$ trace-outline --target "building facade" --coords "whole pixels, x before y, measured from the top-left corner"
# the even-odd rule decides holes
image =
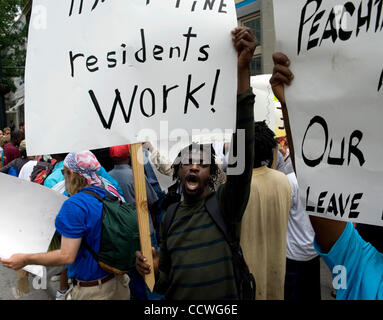
[[[272,73],[273,67],[272,55],[275,51],[276,45],[274,26],[273,5],[273,0],[235,0],[238,23],[239,26],[245,26],[251,28],[253,32],[258,40],[259,44],[254,54],[254,57],[251,66],[251,75],[268,74]]]

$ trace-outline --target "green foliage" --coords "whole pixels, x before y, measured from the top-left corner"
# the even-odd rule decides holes
[[[11,79],[13,77],[24,77],[24,69],[26,57],[26,43],[28,26],[19,19],[15,22],[15,18],[19,16],[22,9],[29,0],[0,0],[0,61],[2,68],[2,70],[0,82],[8,85],[12,91],[16,89],[15,88]]]

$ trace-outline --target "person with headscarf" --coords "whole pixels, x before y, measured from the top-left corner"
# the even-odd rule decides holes
[[[44,253],[30,254],[16,254],[7,259],[0,259],[4,266],[15,270],[19,270],[27,265],[59,266],[64,264],[68,264],[68,276],[73,279],[71,289],[66,293],[71,295],[71,299],[76,300],[129,300],[130,292],[125,276],[110,274],[103,270],[87,249],[81,244],[84,239],[95,252],[99,252],[102,223],[102,214],[103,204],[93,196],[82,191],[89,190],[95,192],[104,198],[108,192],[103,187],[103,183],[96,173],[100,167],[100,163],[91,151],[83,151],[76,153],[69,153],[64,160],[64,173],[66,189],[70,196],[63,204],[55,220],[55,228],[61,236],[61,245],[60,249]]]

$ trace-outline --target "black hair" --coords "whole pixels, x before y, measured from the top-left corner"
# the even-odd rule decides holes
[[[114,163],[110,156],[109,149],[109,147],[105,148],[89,150],[95,155],[96,159],[97,158],[101,165],[107,172],[113,169],[114,167]]]
[[[206,162],[206,159],[202,159],[206,163],[210,163],[210,176],[208,184],[211,190],[214,190],[214,185],[217,179],[219,170],[217,165],[215,161],[215,155],[216,157],[215,151],[212,144],[201,144],[193,143],[181,150],[174,161],[172,165],[173,171],[173,180],[177,180],[179,178],[178,175],[179,169],[181,165],[181,155],[186,154],[190,154],[190,152],[194,153],[198,151],[206,151],[210,156],[209,162]]]
[[[51,157],[59,162],[63,161],[68,154],[69,153],[61,153],[59,154],[52,154]]]
[[[267,162],[268,164],[272,163],[273,159],[273,150],[277,145],[277,144],[274,138],[275,136],[274,132],[268,127],[265,121],[254,122],[254,168],[260,167],[263,165],[262,162]]]
[[[20,130],[14,130],[13,132],[12,130],[11,137],[11,141],[15,141],[19,140],[20,141],[24,140],[25,136],[24,132]]]

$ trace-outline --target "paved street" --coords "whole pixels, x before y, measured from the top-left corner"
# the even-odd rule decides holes
[[[4,267],[0,263],[0,300],[50,300],[47,290],[37,290],[33,289],[32,280],[33,282],[33,277],[29,275],[29,282],[30,292],[26,294],[22,294],[19,298],[16,291],[17,285],[17,273],[14,271]]]

